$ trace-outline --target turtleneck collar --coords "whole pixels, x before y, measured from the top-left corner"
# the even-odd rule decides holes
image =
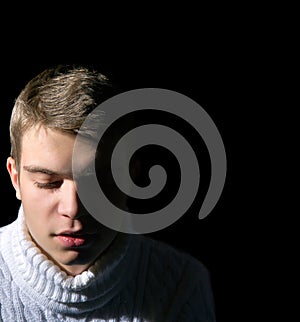
[[[4,237],[5,249],[3,255],[12,273],[12,277],[21,289],[43,306],[62,314],[65,313],[81,313],[99,308],[103,306],[113,298],[126,284],[131,278],[130,272],[135,272],[134,266],[137,265],[137,255],[139,244],[136,239],[135,242],[130,235],[119,233],[108,249],[89,269],[74,277],[68,275],[57,266],[54,262],[47,258],[30,238],[27,234],[25,226],[23,210],[21,205],[17,220],[11,224]]]

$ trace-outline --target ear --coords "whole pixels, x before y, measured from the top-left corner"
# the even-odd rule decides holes
[[[7,160],[7,169],[9,173],[12,183],[16,191],[16,195],[17,199],[21,200],[20,188],[19,184],[18,173],[16,166],[16,164],[14,158],[10,157]]]

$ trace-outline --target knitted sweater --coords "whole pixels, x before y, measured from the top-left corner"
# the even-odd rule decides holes
[[[208,273],[205,267],[198,261],[189,255],[181,252],[166,244],[140,235],[119,234],[107,251],[87,270],[75,277],[69,276],[44,255],[40,250],[27,236],[25,232],[24,218],[21,206],[17,220],[12,223],[0,229],[0,321],[9,322],[30,321],[132,321],[165,322],[169,321],[188,322],[202,321],[207,322],[215,321],[213,302]]]

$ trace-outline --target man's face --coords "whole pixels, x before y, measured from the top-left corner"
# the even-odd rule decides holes
[[[78,199],[75,182],[72,176],[72,154],[75,141],[75,135],[63,133],[42,127],[33,127],[23,135],[19,177],[12,158],[8,158],[8,169],[18,197],[22,201],[27,229],[29,234],[42,251],[52,259],[60,266],[72,275],[80,273],[91,265],[94,261],[108,246],[117,233],[102,225],[87,213]],[[87,150],[83,152],[83,159],[79,162],[83,169],[91,164],[91,148],[87,146]]]

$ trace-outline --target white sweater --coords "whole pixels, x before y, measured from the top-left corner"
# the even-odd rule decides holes
[[[35,244],[26,238],[22,207],[16,221],[0,229],[0,321],[9,322],[29,321],[132,321],[165,322],[169,321],[188,322],[210,322],[215,321],[214,308],[208,273],[205,267],[198,261],[187,254],[182,253],[165,244],[140,235],[129,235],[120,233],[107,252],[100,257],[88,270],[74,277],[69,276],[44,255]]]

